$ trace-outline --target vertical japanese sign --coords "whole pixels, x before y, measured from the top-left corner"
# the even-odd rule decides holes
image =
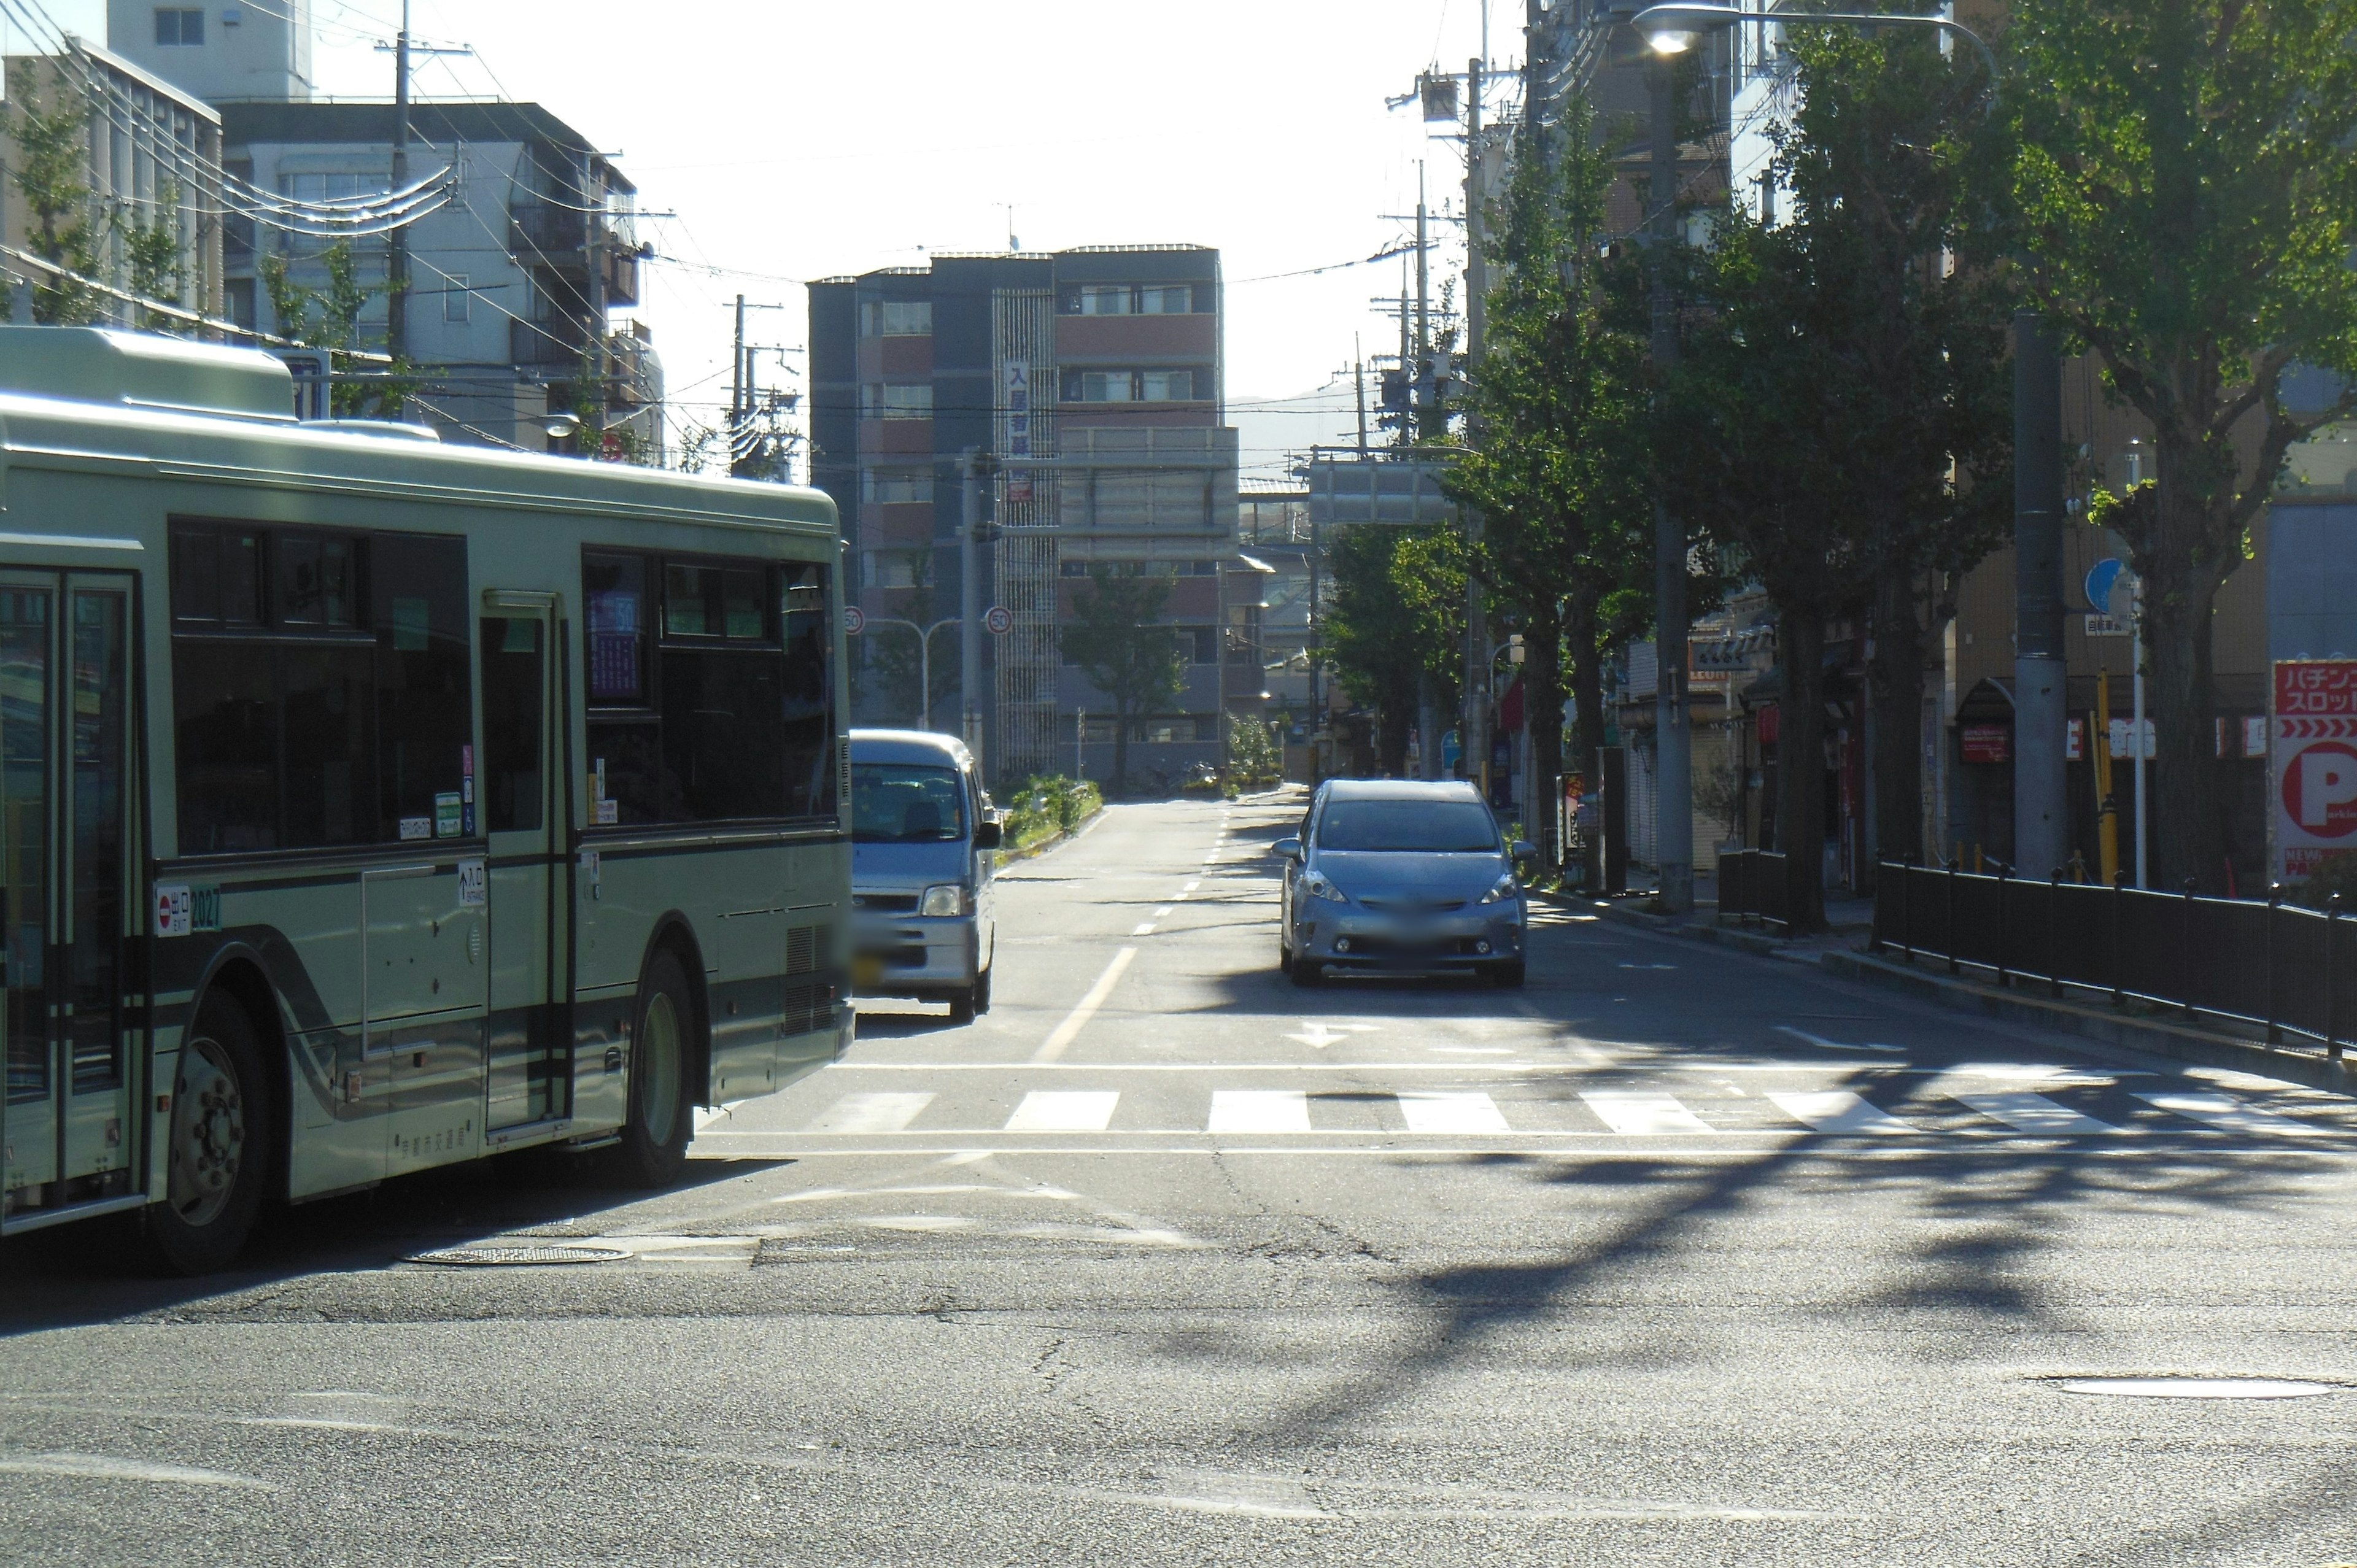
[[[2357,850],[2357,660],[2280,661],[2274,666],[2270,780],[2274,874],[2277,881],[2295,882],[2309,878],[2327,857]]]
[[[1028,360],[1010,360],[1004,361],[1002,399],[1006,432],[1006,457],[1011,462],[1031,455],[1031,370]],[[1006,472],[1006,499],[1010,502],[1029,502],[1033,498],[1032,478],[1028,469],[1009,466]]]

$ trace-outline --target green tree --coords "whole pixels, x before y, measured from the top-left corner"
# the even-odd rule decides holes
[[[124,249],[128,263],[128,292],[145,298],[178,302],[186,284],[187,256],[181,242],[178,187],[167,181],[158,184],[154,201],[155,218],[145,222],[134,219],[124,226]],[[181,330],[187,324],[157,312],[142,309],[139,318],[142,326],[149,331]]]
[[[1973,157],[1985,144],[1986,69],[1966,50],[1947,58],[1921,30],[1894,28],[1878,36],[1831,29],[1795,35],[1803,102],[1790,128],[1780,133],[1773,171],[1791,188],[1818,287],[1831,289],[1846,317],[1832,346],[1857,395],[1850,405],[1865,424],[1826,432],[1846,460],[1845,488],[1827,499],[1852,511],[1871,584],[1867,608],[1878,846],[1894,857],[1921,848],[1923,787],[1919,714],[1932,643],[1952,610],[1953,583],[2004,539],[2012,511],[2007,290],[1993,272],[1943,264],[1943,257],[1987,245],[1987,226],[1970,193]]]
[[[931,691],[920,697],[920,683],[927,675],[917,633],[902,626],[871,624],[866,636],[874,647],[869,660],[888,713],[909,715],[918,727],[929,727],[931,711],[955,689],[957,672],[953,661],[945,659],[931,667]],[[935,552],[928,547],[914,547],[898,553],[909,567],[911,585],[900,594],[897,618],[913,622],[920,628],[932,625],[937,614],[937,596],[933,576]]]
[[[1524,694],[1538,778],[1550,781],[1563,769],[1561,711],[1567,656],[1575,689],[1577,768],[1593,779],[1603,732],[1601,664],[1613,618],[1650,587],[1651,512],[1643,441],[1650,395],[1644,341],[1629,311],[1627,268],[1609,266],[1602,257],[1606,197],[1617,171],[1597,145],[1594,118],[1583,100],[1570,102],[1556,131],[1525,127],[1518,136],[1514,171],[1491,224],[1500,281],[1490,293],[1488,344],[1473,393],[1472,455],[1455,466],[1449,492],[1483,514],[1478,573],[1525,637]],[[1552,811],[1533,811],[1530,828],[1549,865],[1559,861]]]
[[[2222,880],[2225,818],[2213,750],[2213,614],[2218,588],[2250,554],[2249,532],[2295,442],[2357,410],[2350,381],[2322,407],[2296,412],[2285,400],[2285,374],[2298,362],[2357,374],[2357,0],[2023,0],[2011,10],[2007,108],[2018,145],[2006,190],[2031,297],[2101,364],[2105,390],[2152,422],[2158,479],[2096,520],[2120,532],[2144,585],[2145,641],[2158,746],[2155,857],[2163,879]]]
[[[1377,752],[1382,770],[1395,777],[1405,773],[1408,735],[1417,723],[1420,700],[1429,694],[1437,710],[1451,711],[1461,685],[1465,588],[1463,536],[1458,530],[1363,525],[1337,531],[1327,550],[1333,593],[1321,621],[1324,659],[1356,701],[1375,711]],[[1437,747],[1438,735],[1423,736],[1425,746]]]
[[[284,255],[263,256],[257,269],[280,334],[295,345],[331,350],[331,364],[337,371],[349,371],[361,362],[351,357],[360,348],[360,318],[371,300],[385,293],[384,287],[361,281],[358,260],[350,241],[339,239],[323,250],[317,258],[327,275],[326,286],[317,287],[295,281]],[[400,374],[408,367],[397,362],[392,367],[393,378],[378,382],[337,381],[330,389],[330,410],[339,417],[396,418],[415,384]]]
[[[1114,788],[1126,789],[1129,732],[1135,718],[1170,706],[1182,688],[1185,668],[1169,627],[1157,624],[1171,590],[1168,580],[1146,575],[1136,567],[1097,564],[1090,567],[1090,588],[1075,596],[1073,618],[1058,633],[1060,650],[1114,707]]]
[[[11,174],[28,212],[27,244],[36,254],[80,278],[51,274],[32,285],[33,319],[42,325],[88,325],[101,318],[104,296],[83,281],[100,272],[106,228],[95,210],[94,193],[87,178],[93,107],[49,71],[51,92],[43,93],[41,63],[23,57],[7,62],[7,127],[18,153]],[[42,107],[44,96],[54,100],[54,107]]]

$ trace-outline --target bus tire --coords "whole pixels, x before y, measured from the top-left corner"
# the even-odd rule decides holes
[[[218,989],[207,996],[183,1038],[173,1090],[165,1197],[144,1210],[145,1239],[157,1262],[171,1270],[191,1276],[227,1268],[243,1249],[257,1220],[273,1169],[274,1127],[272,1081],[265,1069],[259,1034],[243,1004]]]
[[[660,947],[649,961],[639,989],[632,1037],[627,1117],[609,1165],[617,1179],[626,1186],[652,1188],[674,1184],[683,1176],[693,1129],[691,1064],[697,1058],[694,1010],[684,970],[673,950]]]

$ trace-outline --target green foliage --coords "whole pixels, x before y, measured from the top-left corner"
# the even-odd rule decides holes
[[[2008,219],[2028,289],[2043,312],[2099,359],[2107,392],[2152,422],[2158,486],[2110,515],[2144,584],[2146,637],[2158,746],[2156,852],[2164,878],[2215,878],[2223,859],[2222,814],[2209,720],[2213,708],[2212,614],[2217,590],[2249,553],[2248,532],[2296,440],[2357,410],[2357,381],[2326,407],[2292,412],[2283,402],[2283,374],[2296,362],[2357,373],[2357,0],[2027,0],[2011,10],[2006,107],[2012,155],[1990,193]]]
[[[931,669],[931,690],[920,702],[920,684],[925,674],[918,633],[902,625],[880,624],[872,619],[863,638],[870,649],[865,667],[877,682],[887,712],[921,727],[928,714],[955,689],[957,671],[953,658],[942,657]],[[934,552],[929,548],[912,548],[901,553],[911,570],[913,586],[901,592],[897,618],[911,621],[920,628],[933,624],[938,599],[933,580]]]
[[[1072,832],[1103,806],[1102,792],[1094,782],[1077,782],[1060,775],[1034,777],[1024,781],[1012,793],[1003,825],[1003,845],[1007,852],[1021,852],[1060,833]]]
[[[328,275],[325,288],[295,282],[284,255],[263,256],[257,269],[280,334],[296,346],[330,349],[333,369],[347,371],[361,363],[351,357],[360,346],[359,318],[371,300],[385,293],[383,286],[361,282],[357,257],[349,240],[337,240],[317,257]],[[330,411],[339,417],[397,418],[407,395],[415,390],[414,381],[398,379],[374,383],[339,381],[330,388]],[[396,375],[406,367],[397,363],[392,368]]]
[[[93,277],[102,268],[106,225],[95,210],[94,193],[86,178],[93,107],[59,84],[56,108],[41,108],[40,69],[36,60],[23,57],[7,62],[7,127],[18,153],[11,174],[27,210],[27,245],[35,254],[84,278]],[[105,297],[85,283],[54,274],[32,285],[34,320],[40,325],[88,325],[100,319]]]
[[[1461,681],[1465,592],[1464,543],[1458,530],[1368,526],[1336,531],[1329,538],[1328,562],[1333,587],[1321,627],[1326,660],[1355,700],[1377,712],[1379,746],[1388,770],[1404,767],[1407,730],[1413,725],[1422,683],[1445,708],[1453,706]]]
[[[1265,721],[1248,714],[1231,714],[1228,718],[1228,770],[1231,782],[1254,785],[1274,784],[1282,777],[1282,752]]]
[[[180,241],[178,189],[168,181],[158,185],[155,199],[155,218],[145,223],[134,220],[124,227],[124,249],[129,267],[128,292],[152,299],[178,301],[186,283],[187,261]],[[141,326],[150,331],[179,330],[185,324],[173,317],[144,309],[138,314]]]
[[[1073,618],[1059,631],[1060,650],[1115,707],[1114,788],[1125,786],[1130,727],[1134,718],[1169,707],[1182,688],[1185,666],[1169,628],[1157,624],[1171,590],[1166,579],[1143,574],[1137,567],[1096,564],[1090,568],[1090,588],[1076,596]]]
[[[2342,853],[2328,855],[2310,876],[2293,886],[2289,893],[2293,902],[2320,911],[2328,908],[2331,898],[2338,894],[2345,914],[2357,915],[2357,854]]]

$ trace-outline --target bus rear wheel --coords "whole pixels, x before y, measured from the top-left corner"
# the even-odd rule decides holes
[[[694,1058],[694,1013],[683,969],[674,952],[663,948],[651,956],[640,983],[631,1049],[628,1114],[618,1146],[612,1150],[612,1168],[618,1180],[633,1187],[656,1187],[673,1184],[683,1173],[693,1125],[690,1067]]]
[[[207,998],[182,1041],[172,1094],[166,1194],[145,1210],[145,1234],[160,1262],[185,1274],[201,1274],[227,1267],[243,1249],[259,1214],[271,1167],[272,1103],[256,1030],[243,1005],[219,992]]]

